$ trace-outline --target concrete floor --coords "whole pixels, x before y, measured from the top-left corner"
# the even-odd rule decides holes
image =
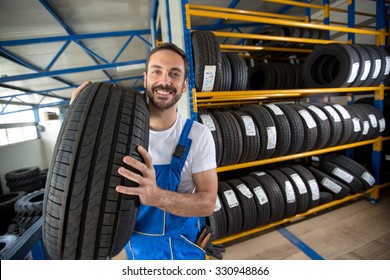
[[[319,258],[330,260],[390,260],[390,187],[380,189],[380,200],[375,204],[364,198],[360,198],[354,201],[321,212],[284,225],[282,227],[261,232],[253,236],[232,241],[225,245],[226,252],[222,255],[224,260],[306,260]]]

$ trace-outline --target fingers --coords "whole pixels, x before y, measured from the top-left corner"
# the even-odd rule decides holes
[[[153,166],[153,164],[152,159],[150,155],[144,147],[140,146],[138,146],[138,150],[142,157],[143,157],[145,164],[148,168],[152,168]]]
[[[92,81],[87,81],[85,82],[75,89],[72,93],[71,97],[70,104],[73,102],[77,95],[81,93],[84,89],[92,83]]]

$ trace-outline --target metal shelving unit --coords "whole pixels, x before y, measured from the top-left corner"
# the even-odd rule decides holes
[[[299,2],[278,0],[265,0],[270,2],[306,7],[306,17],[295,17],[279,14],[269,14],[259,12],[207,6],[186,4],[186,33],[191,34],[191,16],[218,18],[264,24],[276,24],[286,26],[327,30],[329,39],[329,31],[343,32],[348,34],[348,41],[309,39],[253,34],[212,31],[217,37],[268,40],[321,44],[336,43],[349,44],[355,42],[355,34],[375,36],[376,45],[385,46],[385,37],[389,34],[385,33],[385,4],[383,0],[376,1],[377,26],[375,30],[357,28],[355,22],[355,14],[368,16],[368,13],[359,13],[355,11],[355,0],[348,1],[348,10],[341,10],[330,7],[329,0],[324,0],[322,6]],[[197,112],[199,107],[214,107],[235,106],[252,103],[260,103],[274,101],[294,100],[324,94],[331,96],[338,94],[345,94],[352,95],[352,100],[355,94],[374,92],[375,101],[374,105],[383,112],[384,91],[390,89],[382,84],[379,87],[332,88],[310,89],[275,90],[258,90],[222,92],[197,92],[192,85],[192,109],[191,116],[197,120]],[[377,184],[370,190],[315,207],[304,213],[273,223],[214,241],[216,243],[224,243],[268,229],[329,208],[357,198],[369,196],[375,202],[379,197],[379,189],[390,186],[390,182],[380,184],[380,169],[382,145],[383,141],[389,141],[390,137],[380,137],[374,139],[318,150],[256,161],[217,167],[217,172],[225,172],[233,170],[318,155],[341,150],[345,150],[364,145],[373,145],[372,159],[373,171]],[[252,50],[303,52],[307,53],[312,51],[307,49],[293,49],[221,44],[220,47],[222,52],[244,52]],[[348,12],[348,27],[332,26],[329,19],[330,11]],[[323,10],[323,23],[310,23],[310,12],[312,8]],[[190,39],[187,48],[191,47]],[[190,76],[195,74],[190,72]]]

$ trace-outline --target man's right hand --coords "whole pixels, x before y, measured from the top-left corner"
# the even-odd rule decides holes
[[[72,93],[70,103],[71,105],[72,103],[78,94],[81,92],[88,86],[93,82],[91,81],[87,81],[85,82],[75,89]]]

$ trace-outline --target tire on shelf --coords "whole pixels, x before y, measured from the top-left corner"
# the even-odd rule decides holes
[[[319,108],[325,113],[328,118],[331,130],[331,131],[328,143],[327,142],[326,147],[330,147],[338,145],[342,136],[343,130],[340,114],[330,105],[325,103],[314,103],[312,104],[316,106]]]
[[[299,152],[308,151],[312,150],[315,145],[317,141],[318,136],[318,132],[317,125],[312,115],[305,107],[301,105],[296,104],[294,105],[290,105],[290,107],[297,111],[298,114],[303,124],[303,131],[304,139],[303,143]]]
[[[351,116],[348,111],[348,110],[345,109],[345,107],[339,104],[332,104],[331,106],[336,110],[340,117],[342,125],[342,131],[341,136],[337,144],[338,145],[340,145],[347,144],[353,132],[353,122]]]
[[[316,106],[312,104],[301,104],[304,106],[311,112],[311,114],[317,125],[317,140],[313,148],[314,150],[319,149],[326,147],[327,144],[331,135],[331,130],[329,120],[327,116],[321,109]]]
[[[315,176],[319,186],[322,191],[330,192],[334,197],[336,199],[341,199],[352,194],[351,193],[350,187],[345,184],[338,179],[332,176],[327,174],[320,170],[311,166],[308,166],[308,168],[314,176]]]
[[[220,164],[222,166],[227,165],[234,164],[238,163],[241,157],[243,150],[243,139],[241,129],[236,119],[230,112],[226,111],[218,111],[213,113],[214,118],[216,119],[220,126],[223,143],[223,149],[222,158]]]
[[[294,170],[302,179],[305,184],[309,194],[309,202],[308,209],[318,206],[320,197],[319,196],[319,188],[318,183],[315,177],[314,176],[306,167],[299,164],[291,164],[293,165],[288,165],[288,167]]]
[[[226,236],[227,228],[227,221],[226,212],[223,204],[222,204],[218,193],[215,208],[212,215],[206,218],[206,222],[210,227],[212,232],[213,232],[212,236],[212,240],[220,239],[221,238]]]
[[[307,190],[307,188],[301,176],[295,171],[291,168],[287,167],[282,167],[277,169],[283,173],[283,174],[287,176],[293,187],[295,192],[297,202],[296,213],[297,214],[305,212],[308,209],[309,205],[309,194]]]
[[[272,176],[264,172],[253,172],[249,174],[249,175],[256,179],[260,184],[263,188],[269,200],[270,208],[270,212],[269,223],[275,222],[280,220],[283,218],[285,210],[285,203],[283,194],[277,182],[273,178]]]
[[[277,139],[275,123],[269,112],[262,106],[253,104],[254,105],[248,105],[241,108],[240,110],[249,114],[250,114],[255,121],[259,130],[260,136],[260,151],[257,159],[263,159],[272,157],[276,147],[277,143]]]
[[[243,214],[241,209],[241,205],[234,191],[230,185],[223,181],[218,182],[218,194],[224,207],[226,213],[227,219],[227,230],[224,236],[229,236],[236,233],[240,232],[243,224],[243,218],[244,220]]]
[[[267,195],[263,187],[258,180],[255,179],[251,176],[245,176],[240,178],[241,182],[242,180],[246,186],[250,189],[254,196],[257,209],[257,219],[254,226],[258,227],[264,225],[269,222],[270,216],[270,203]]]
[[[305,135],[301,132],[304,130],[304,125],[301,118],[300,119],[299,113],[288,104],[277,104],[278,107],[283,111],[286,116],[289,123],[290,128],[291,132],[291,142],[289,147],[286,152],[287,156],[289,154],[294,154],[299,152],[303,144]]]
[[[247,89],[248,73],[248,68],[245,62],[244,58],[243,58],[239,55],[235,53],[228,53],[224,56],[226,56],[228,60],[231,67],[231,84],[230,91],[240,91],[245,90]]]
[[[240,231],[245,231],[254,228],[256,224],[257,218],[257,209],[255,199],[253,194],[245,183],[239,179],[230,179],[224,182],[228,183],[231,186],[237,197],[240,203],[242,211],[243,217],[242,227]]]
[[[215,145],[216,151],[216,163],[218,167],[221,164],[223,152],[223,141],[221,129],[219,123],[211,113],[204,111],[206,112],[199,113],[198,116],[198,121],[206,126],[211,131]]]
[[[266,173],[273,177],[273,178],[277,183],[283,195],[284,201],[285,204],[283,217],[286,218],[292,217],[296,214],[297,204],[297,200],[296,196],[295,191],[289,179],[284,173],[277,169],[272,169],[270,170],[266,170],[265,173]]]
[[[115,189],[118,184],[133,187],[139,186],[134,182],[126,179],[118,174],[118,168],[124,166],[123,157],[127,154],[143,163],[143,159],[137,151],[137,146],[142,146],[147,150],[149,139],[149,113],[144,95],[137,92],[132,89],[105,83],[93,83],[78,95],[70,107],[59,133],[50,166],[45,190],[43,212],[43,245],[51,259],[103,259],[117,255],[122,250],[133,231],[138,213],[139,197],[119,194]],[[134,172],[139,173],[136,169],[127,167]]]
[[[221,91],[230,91],[232,83],[232,69],[229,60],[226,55],[226,54],[221,53],[222,59],[222,74]]]
[[[356,50],[348,45],[339,44],[335,44],[331,44],[321,45],[314,48],[313,52],[308,57],[304,64],[303,75],[306,86],[310,88],[324,88],[347,87],[352,85],[356,78],[360,62],[360,59]],[[326,74],[330,75],[325,81],[321,76]],[[317,69],[319,65],[321,65],[321,69]],[[327,63],[323,62],[327,59]]]
[[[10,192],[5,194],[1,194],[0,197],[0,214],[1,218],[0,229],[0,235],[6,233],[10,224],[11,224],[16,214],[14,208],[15,202],[26,194],[26,193],[22,191],[18,191],[20,192]]]
[[[220,47],[216,37],[212,32],[208,31],[195,31],[191,33],[192,39],[192,43],[193,53],[195,81],[196,90],[199,92],[203,91],[204,84],[203,83],[204,79],[205,67],[208,66],[215,66],[214,83],[212,89],[207,91],[220,91],[222,88],[222,57]]]

